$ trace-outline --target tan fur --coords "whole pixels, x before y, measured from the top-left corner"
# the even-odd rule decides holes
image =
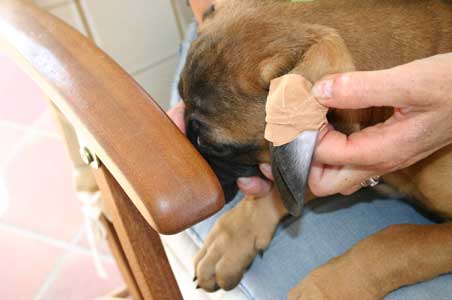
[[[273,190],[272,192],[264,197],[257,198],[247,196],[235,207],[223,215],[214,226],[206,239],[202,248],[195,258],[195,268],[198,281],[201,287],[208,291],[214,291],[220,287],[226,290],[234,288],[239,282],[248,266],[252,261],[257,253],[264,251],[270,243],[282,215],[286,213],[285,209],[277,194],[277,190]]]
[[[263,138],[266,92],[271,79],[290,72],[300,74],[314,82],[327,74],[355,70],[376,70],[391,67],[440,53],[452,52],[452,5],[440,0],[347,0],[319,0],[303,3],[289,3],[285,1],[219,0],[214,14],[209,16],[200,31],[200,38],[193,44],[182,80],[182,91],[190,114],[196,115],[210,126],[206,135],[211,142],[250,143],[260,146],[261,151],[254,153],[260,162],[269,160],[267,145]],[[346,253],[314,271],[291,292],[290,299],[316,300],[321,299],[381,299],[384,295],[401,286],[418,282],[452,271],[452,226],[448,223],[428,226],[404,225],[390,227],[359,243]],[[385,180],[401,191],[412,196],[433,211],[446,219],[452,219],[452,188],[450,181],[452,170],[452,146],[448,146],[409,168],[385,176]],[[201,287],[211,290],[217,287],[230,288],[238,282],[246,265],[256,253],[256,248],[236,249],[231,255],[242,262],[225,270],[209,273],[202,270],[215,268],[216,261],[199,266],[214,256],[221,257],[222,247],[210,248],[227,231],[232,242],[249,238],[246,233],[232,225],[248,217],[248,213],[239,206],[219,221],[222,225],[215,228],[201,252],[203,259],[197,261],[197,277],[209,277],[200,281]],[[384,121],[392,111],[387,108],[353,111],[332,111],[329,117],[336,128],[349,132]],[[200,113],[193,99],[197,97],[197,89],[188,87],[198,78],[211,82],[211,94],[203,94],[206,101],[200,104],[219,108],[213,114]],[[274,232],[277,222],[270,222],[271,226],[264,227],[268,235]],[[275,218],[280,219],[286,214],[283,210],[278,210]],[[272,208],[262,204],[262,210]],[[214,279],[222,278],[221,283]],[[237,158],[246,161],[245,157]]]

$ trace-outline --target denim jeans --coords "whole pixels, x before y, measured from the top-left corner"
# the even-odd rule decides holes
[[[250,300],[280,300],[287,299],[287,293],[293,287],[311,271],[335,257],[343,253],[359,241],[380,230],[394,224],[427,224],[434,223],[406,203],[399,199],[385,199],[370,191],[364,190],[347,197],[337,196],[316,200],[307,205],[301,218],[294,218],[284,221],[279,227],[269,247],[263,257],[257,257],[241,281],[240,287]],[[385,299],[398,300],[452,300],[452,274],[447,274],[422,283],[402,288],[388,295]],[[228,204],[216,215],[190,229],[189,233],[196,242],[201,245],[215,221],[226,211],[232,208],[242,198],[239,194],[233,201]],[[177,83],[190,43],[196,36],[196,25],[192,24],[188,29],[186,38],[180,49],[181,59],[173,86],[172,106],[180,99],[177,90]],[[383,257],[381,259],[391,259]]]
[[[394,224],[429,224],[434,223],[425,217],[411,206],[400,199],[385,199],[372,192],[364,190],[347,197],[336,196],[315,200],[307,205],[301,217],[286,220],[279,227],[269,247],[262,257],[257,257],[241,281],[240,287],[250,300],[264,300],[287,299],[287,293],[293,287],[311,271],[331,259],[345,252],[359,241],[380,230]],[[388,295],[385,299],[398,300],[452,300],[452,273],[418,284],[402,288]],[[230,209],[242,198],[239,196],[213,217],[195,226],[189,231],[193,239],[200,245],[217,219],[226,211]],[[391,259],[383,256],[382,260]]]

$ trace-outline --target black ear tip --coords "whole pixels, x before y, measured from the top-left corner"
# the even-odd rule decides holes
[[[272,159],[272,170],[276,185],[279,191],[285,206],[291,215],[296,216],[300,216],[304,203],[304,196],[313,154],[315,149],[318,133],[317,131],[306,131],[301,134],[293,141],[284,145],[276,147],[272,146],[270,148]]]
[[[276,186],[277,186],[279,194],[280,194],[285,207],[288,211],[290,215],[296,217],[300,216],[303,206],[304,199],[300,201],[296,199],[292,193],[289,189],[288,186],[283,177],[277,163],[273,162],[272,165],[272,172]]]

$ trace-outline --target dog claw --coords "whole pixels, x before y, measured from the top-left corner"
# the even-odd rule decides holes
[[[262,259],[264,256],[264,250],[260,250],[258,253],[258,254]]]
[[[194,282],[197,280],[197,276],[195,275],[193,279],[193,283]]]
[[[200,286],[198,285],[197,284],[196,289],[200,289]]]

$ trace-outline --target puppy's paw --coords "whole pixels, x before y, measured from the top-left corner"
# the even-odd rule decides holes
[[[276,211],[273,203],[274,199],[262,199],[245,198],[234,208],[222,216],[217,222],[209,233],[202,248],[195,258],[195,270],[198,281],[198,286],[209,292],[212,292],[220,288],[226,290],[230,290],[237,286],[241,279],[247,267],[251,264],[257,253],[263,251],[269,244],[281,217],[281,212]]]
[[[354,265],[344,266],[341,256],[332,260],[326,264],[316,269],[309,274],[295,287],[289,292],[288,299],[291,300],[379,300],[383,297],[376,291],[376,287],[372,281],[365,279],[370,276],[360,274],[357,270],[353,271]]]

